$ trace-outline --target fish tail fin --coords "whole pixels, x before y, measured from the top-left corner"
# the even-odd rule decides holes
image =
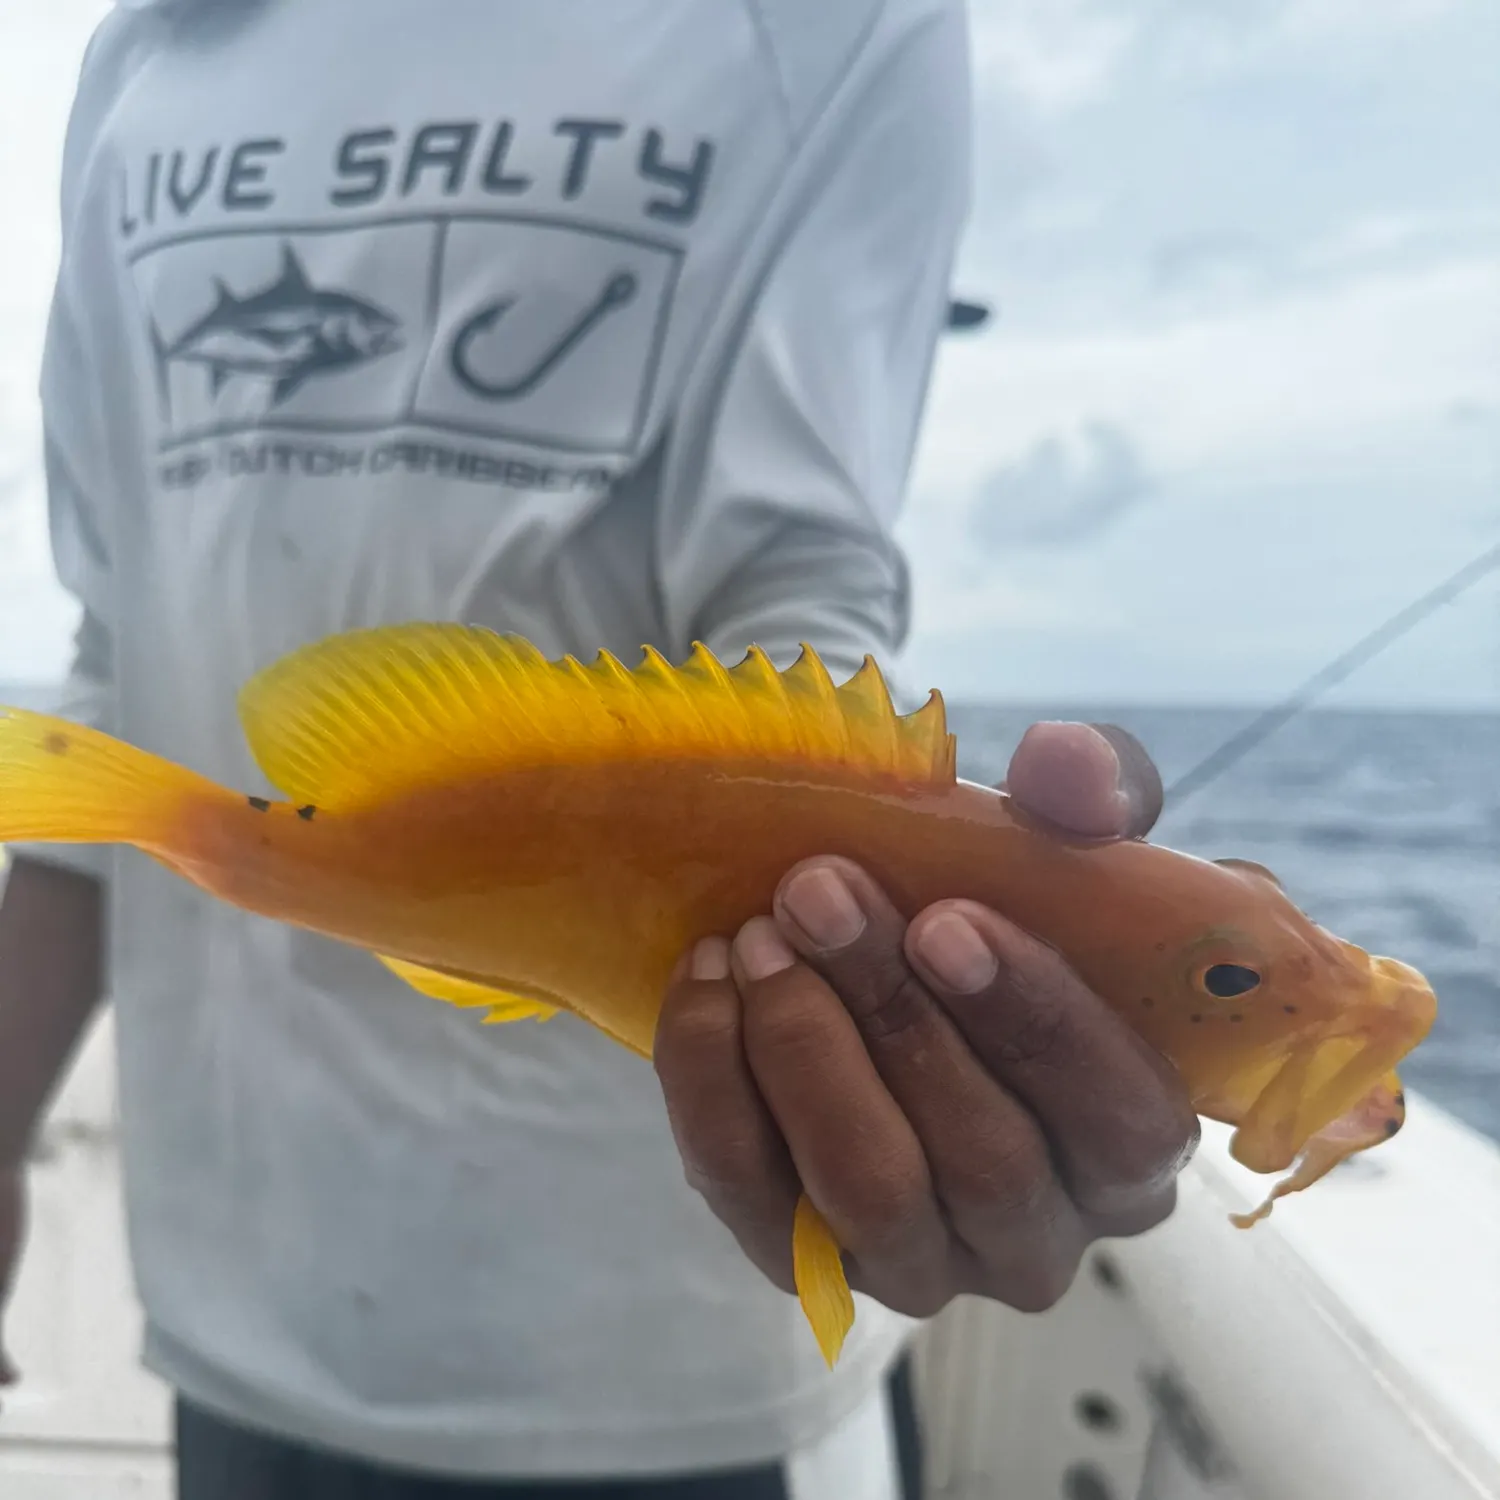
[[[149,852],[170,853],[183,810],[204,796],[222,795],[219,788],[189,771],[103,733],[68,721],[11,707],[0,707],[0,842],[41,842],[133,845]]]
[[[825,1219],[804,1194],[799,1200],[795,1212],[793,1236],[794,1275],[800,1304],[829,1368],[834,1367],[856,1314],[840,1248]]]

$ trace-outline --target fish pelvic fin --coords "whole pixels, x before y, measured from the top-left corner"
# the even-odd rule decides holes
[[[912,786],[946,786],[955,780],[954,747],[939,695],[908,717],[896,714],[879,670],[870,659],[850,681],[836,687],[816,653],[806,646],[795,664],[780,673],[758,647],[728,670],[701,644],[679,668],[650,648],[633,671],[605,652],[586,665],[571,657],[551,662],[523,638],[455,624],[417,624],[348,632],[294,652],[253,678],[241,692],[240,711],[252,752],[269,779],[296,800],[345,809],[399,791],[473,773],[493,774],[510,769],[646,759],[750,760],[796,767],[838,769]]]
[[[195,773],[96,730],[65,720],[14,708],[0,707],[0,841],[87,844],[130,844],[154,854],[172,854],[185,812],[206,800],[220,800],[231,794]]]
[[[489,1008],[483,1020],[485,1024],[501,1024],[524,1019],[546,1021],[559,1014],[559,1007],[440,970],[429,968],[385,955],[375,954],[380,962],[395,975],[421,994],[461,1008]]]
[[[829,1369],[834,1367],[855,1317],[855,1308],[839,1246],[824,1217],[804,1194],[796,1205],[793,1233],[794,1277],[800,1304]]]

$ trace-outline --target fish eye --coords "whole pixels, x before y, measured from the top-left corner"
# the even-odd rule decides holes
[[[1245,995],[1258,987],[1261,982],[1261,976],[1256,970],[1242,965],[1227,963],[1220,963],[1208,967],[1202,977],[1203,987],[1213,998],[1230,999]]]

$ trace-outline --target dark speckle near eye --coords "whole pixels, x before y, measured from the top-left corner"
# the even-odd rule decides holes
[[[246,798],[249,807],[258,812],[268,812],[270,807],[270,803],[267,799],[256,796],[250,796]]]
[[[69,737],[61,732],[54,731],[47,734],[42,741],[42,747],[45,753],[58,756],[65,755],[70,747]]]
[[[1388,1138],[1395,1135],[1401,1127],[1401,1120],[1394,1118],[1388,1118],[1385,1122],[1384,1126],[1385,1134]]]
[[[1397,1106],[1404,1107],[1406,1101],[1404,1091],[1395,1094],[1394,1099]]]
[[[1289,1015],[1294,1015],[1298,1013],[1298,1007],[1289,1004],[1283,1006],[1284,1012]]]
[[[304,821],[312,821],[316,814],[317,810],[314,805],[310,804],[297,808],[297,816]]]

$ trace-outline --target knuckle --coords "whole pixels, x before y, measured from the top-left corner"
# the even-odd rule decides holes
[[[930,1017],[932,1002],[924,987],[902,964],[886,983],[875,988],[870,1002],[858,1011],[857,1018],[861,1032],[871,1041],[887,1041],[896,1039],[918,1030]]]
[[[1155,1104],[1121,1112],[1114,1130],[1100,1133],[1099,1141],[1108,1178],[1125,1189],[1140,1189],[1173,1179],[1188,1160],[1200,1130],[1197,1118],[1186,1105],[1164,1097]]]
[[[1015,1026],[1000,1042],[999,1053],[1001,1061],[1010,1066],[1032,1066],[1056,1062],[1062,1054],[1066,1023],[1055,1007],[1030,996],[1031,1002]]]
[[[1004,1300],[1017,1311],[1030,1314],[1040,1314],[1050,1311],[1059,1304],[1069,1291],[1076,1277],[1077,1265],[1047,1257],[1038,1260],[1018,1274],[1008,1288]]]
[[[930,1193],[926,1170],[922,1163],[912,1160],[885,1164],[878,1172],[851,1175],[851,1179],[836,1194],[843,1219],[847,1220],[855,1237],[857,1253],[878,1258],[896,1252],[908,1242],[919,1224]]]
[[[998,1131],[967,1156],[963,1163],[946,1169],[942,1182],[942,1196],[954,1215],[1008,1223],[1029,1220],[1042,1212],[1054,1189],[1052,1163],[1044,1142],[1031,1130]]]
[[[670,1071],[680,1063],[690,1065],[703,1056],[723,1049],[735,1042],[738,1029],[738,1011],[735,1005],[706,1003],[685,999],[679,1003],[663,1007],[658,1025],[652,1059],[658,1072]]]
[[[892,1310],[904,1316],[923,1321],[933,1319],[946,1308],[956,1294],[954,1289],[939,1281],[932,1280],[894,1289],[879,1299]]]

